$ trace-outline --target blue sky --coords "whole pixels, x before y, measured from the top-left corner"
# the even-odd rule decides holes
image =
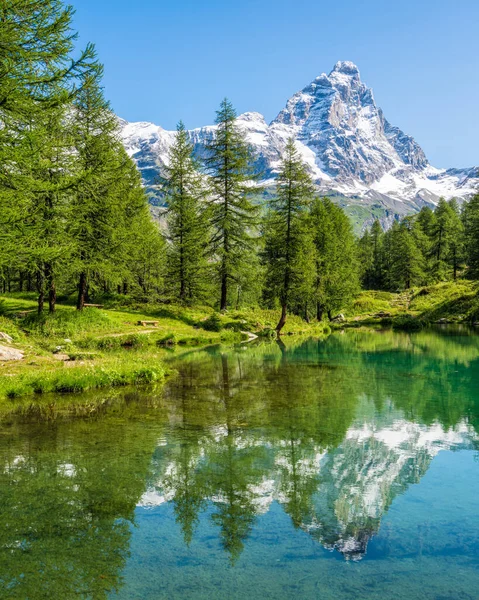
[[[479,164],[479,36],[477,32],[479,4],[477,0],[313,0],[136,0],[70,0],[76,8],[75,27],[80,31],[80,43],[94,41],[105,66],[105,89],[114,109],[120,116],[131,121],[151,121],[171,130],[181,118],[189,128],[213,123],[215,110],[223,97],[229,97],[239,112],[259,111],[270,121],[282,109],[287,99],[322,72],[329,72],[337,60],[351,60],[359,66],[363,81],[373,88],[378,105],[382,107],[388,120],[416,138],[433,164],[439,167],[465,167]]]

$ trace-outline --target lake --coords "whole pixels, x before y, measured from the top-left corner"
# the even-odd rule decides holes
[[[44,408],[3,416],[0,432],[0,598],[29,599],[109,598],[118,600],[181,599],[417,599],[478,599],[479,583],[479,336],[465,329],[445,328],[411,334],[363,330],[339,332],[321,340],[290,337],[281,342],[255,343],[170,354],[168,360],[177,373],[164,387],[107,391],[84,399],[88,408],[78,416]]]

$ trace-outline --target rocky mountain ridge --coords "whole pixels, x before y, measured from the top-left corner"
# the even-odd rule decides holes
[[[475,167],[463,169],[438,169],[430,165],[424,152],[413,138],[389,123],[375,101],[373,93],[361,80],[357,66],[347,61],[339,61],[328,75],[323,73],[289,99],[285,107],[269,125],[260,113],[248,112],[238,116],[238,123],[245,132],[256,156],[256,166],[267,185],[273,185],[287,139],[294,135],[300,153],[309,167],[320,194],[330,196],[343,206],[355,221],[366,223],[378,216],[386,226],[393,219],[418,210],[424,205],[435,205],[440,197],[464,199],[472,195],[479,185],[479,169]],[[122,140],[130,156],[135,159],[154,203],[161,203],[155,188],[155,182],[162,165],[167,162],[167,155],[175,134],[151,123],[130,123],[120,120]],[[214,136],[215,126],[207,126],[189,131],[190,138],[199,157],[205,154],[205,144]]]

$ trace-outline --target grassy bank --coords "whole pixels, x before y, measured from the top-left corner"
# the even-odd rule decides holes
[[[446,282],[396,293],[376,291],[365,291],[360,294],[345,313],[346,320],[345,324],[350,326],[379,324],[392,326],[399,329],[419,329],[425,326],[433,324],[461,323],[472,324],[479,322],[479,286],[478,282],[459,280],[455,282]]]
[[[87,308],[80,314],[73,306],[59,304],[54,315],[36,315],[34,296],[29,294],[13,294],[0,299],[0,331],[13,338],[11,345],[0,339],[0,344],[23,351],[25,357],[20,361],[0,362],[0,402],[48,393],[64,394],[102,388],[161,381],[167,375],[163,360],[176,349],[183,347],[195,347],[221,343],[235,343],[248,339],[247,331],[269,338],[278,318],[277,312],[264,310],[234,311],[219,315],[207,307],[190,308],[171,305],[141,305],[117,306],[112,302],[101,308]],[[300,317],[290,317],[284,334],[322,334],[330,329],[326,324],[306,324]],[[138,324],[146,321],[145,327]]]
[[[248,332],[267,338],[273,337],[279,312],[259,309],[232,311],[220,315],[207,307],[190,308],[172,305],[119,305],[112,300],[102,308],[87,308],[81,314],[70,305],[59,305],[54,315],[36,315],[34,295],[13,294],[0,299],[0,331],[12,338],[12,344],[0,339],[0,344],[23,351],[24,357],[21,361],[0,362],[0,403],[48,393],[66,394],[96,389],[162,381],[168,373],[164,365],[167,356],[181,347],[195,347],[221,343],[237,343],[248,339]],[[344,319],[330,327],[385,326],[414,330],[432,323],[479,322],[479,284],[461,280],[396,293],[363,291],[344,312]],[[331,331],[328,323],[306,323],[301,317],[289,316],[284,331],[284,335],[301,334],[320,337]]]

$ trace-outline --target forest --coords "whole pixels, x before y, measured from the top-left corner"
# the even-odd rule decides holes
[[[287,142],[273,190],[261,186],[262,174],[254,171],[254,157],[242,130],[237,126],[235,107],[225,98],[217,109],[215,135],[201,160],[196,155],[181,121],[157,187],[166,210],[159,222],[152,217],[137,168],[121,144],[118,120],[103,93],[103,67],[92,44],[78,52],[76,32],[72,28],[73,9],[59,0],[2,1],[0,12],[0,244],[0,291],[36,293],[38,313],[55,312],[58,298],[82,311],[86,304],[116,295],[136,301],[210,306],[222,312],[230,308],[257,306],[278,310],[277,334],[283,329],[288,313],[299,315],[306,321],[332,319],[363,289],[396,291],[458,278],[479,278],[479,194],[462,204],[441,199],[436,207],[427,206],[384,231],[377,220],[357,239],[346,213],[329,199],[317,195],[313,181],[292,138]]]

